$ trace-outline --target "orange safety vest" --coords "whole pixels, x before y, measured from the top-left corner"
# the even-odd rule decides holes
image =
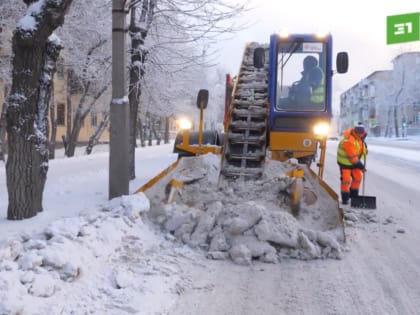
[[[357,162],[365,157],[367,153],[367,149],[365,144],[361,138],[356,135],[353,128],[349,128],[344,132],[343,137],[338,146],[337,153],[337,160],[338,164],[345,166],[351,166],[357,163]]]

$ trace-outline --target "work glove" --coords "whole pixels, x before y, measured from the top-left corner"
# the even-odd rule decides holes
[[[363,163],[359,160],[358,162],[354,164],[354,168],[364,170],[364,168],[365,168]]]

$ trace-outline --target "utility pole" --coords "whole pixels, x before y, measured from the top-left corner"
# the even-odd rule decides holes
[[[126,33],[127,33],[126,16],[128,12],[125,7],[126,0],[112,0],[112,7],[112,99],[110,107],[110,144],[109,167],[109,199],[129,194],[129,168],[128,164],[129,156],[129,106],[128,102],[125,65]]]

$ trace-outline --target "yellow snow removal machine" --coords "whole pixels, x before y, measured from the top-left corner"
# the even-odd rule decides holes
[[[300,215],[302,207],[309,208],[316,200],[321,198],[325,208],[323,212],[337,227],[343,227],[343,214],[338,201],[338,196],[323,180],[327,138],[332,117],[332,74],[347,72],[348,64],[347,52],[338,52],[334,70],[333,65],[332,35],[328,34],[323,36],[312,34],[302,34],[286,35],[272,34],[269,44],[250,43],[246,45],[239,72],[234,81],[227,75],[224,133],[202,130],[202,113],[207,104],[208,92],[200,91],[197,104],[201,111],[200,120],[200,130],[196,132],[182,131],[175,140],[174,151],[181,157],[198,155],[210,152],[221,155],[220,178],[223,182],[237,180],[252,181],[260,179],[269,163],[283,163],[287,169],[286,175],[290,178],[290,186],[287,190],[291,211],[296,218]],[[170,173],[172,166],[160,174],[160,179]],[[173,180],[171,185],[179,189],[183,184]],[[153,181],[137,191],[143,191],[153,185]]]

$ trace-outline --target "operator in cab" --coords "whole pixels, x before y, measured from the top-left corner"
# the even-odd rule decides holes
[[[324,108],[325,100],[325,76],[323,71],[318,65],[318,59],[311,55],[307,55],[303,61],[303,70],[301,73],[301,79],[293,84],[290,88],[287,98],[279,100],[280,107],[286,109],[320,109]]]

